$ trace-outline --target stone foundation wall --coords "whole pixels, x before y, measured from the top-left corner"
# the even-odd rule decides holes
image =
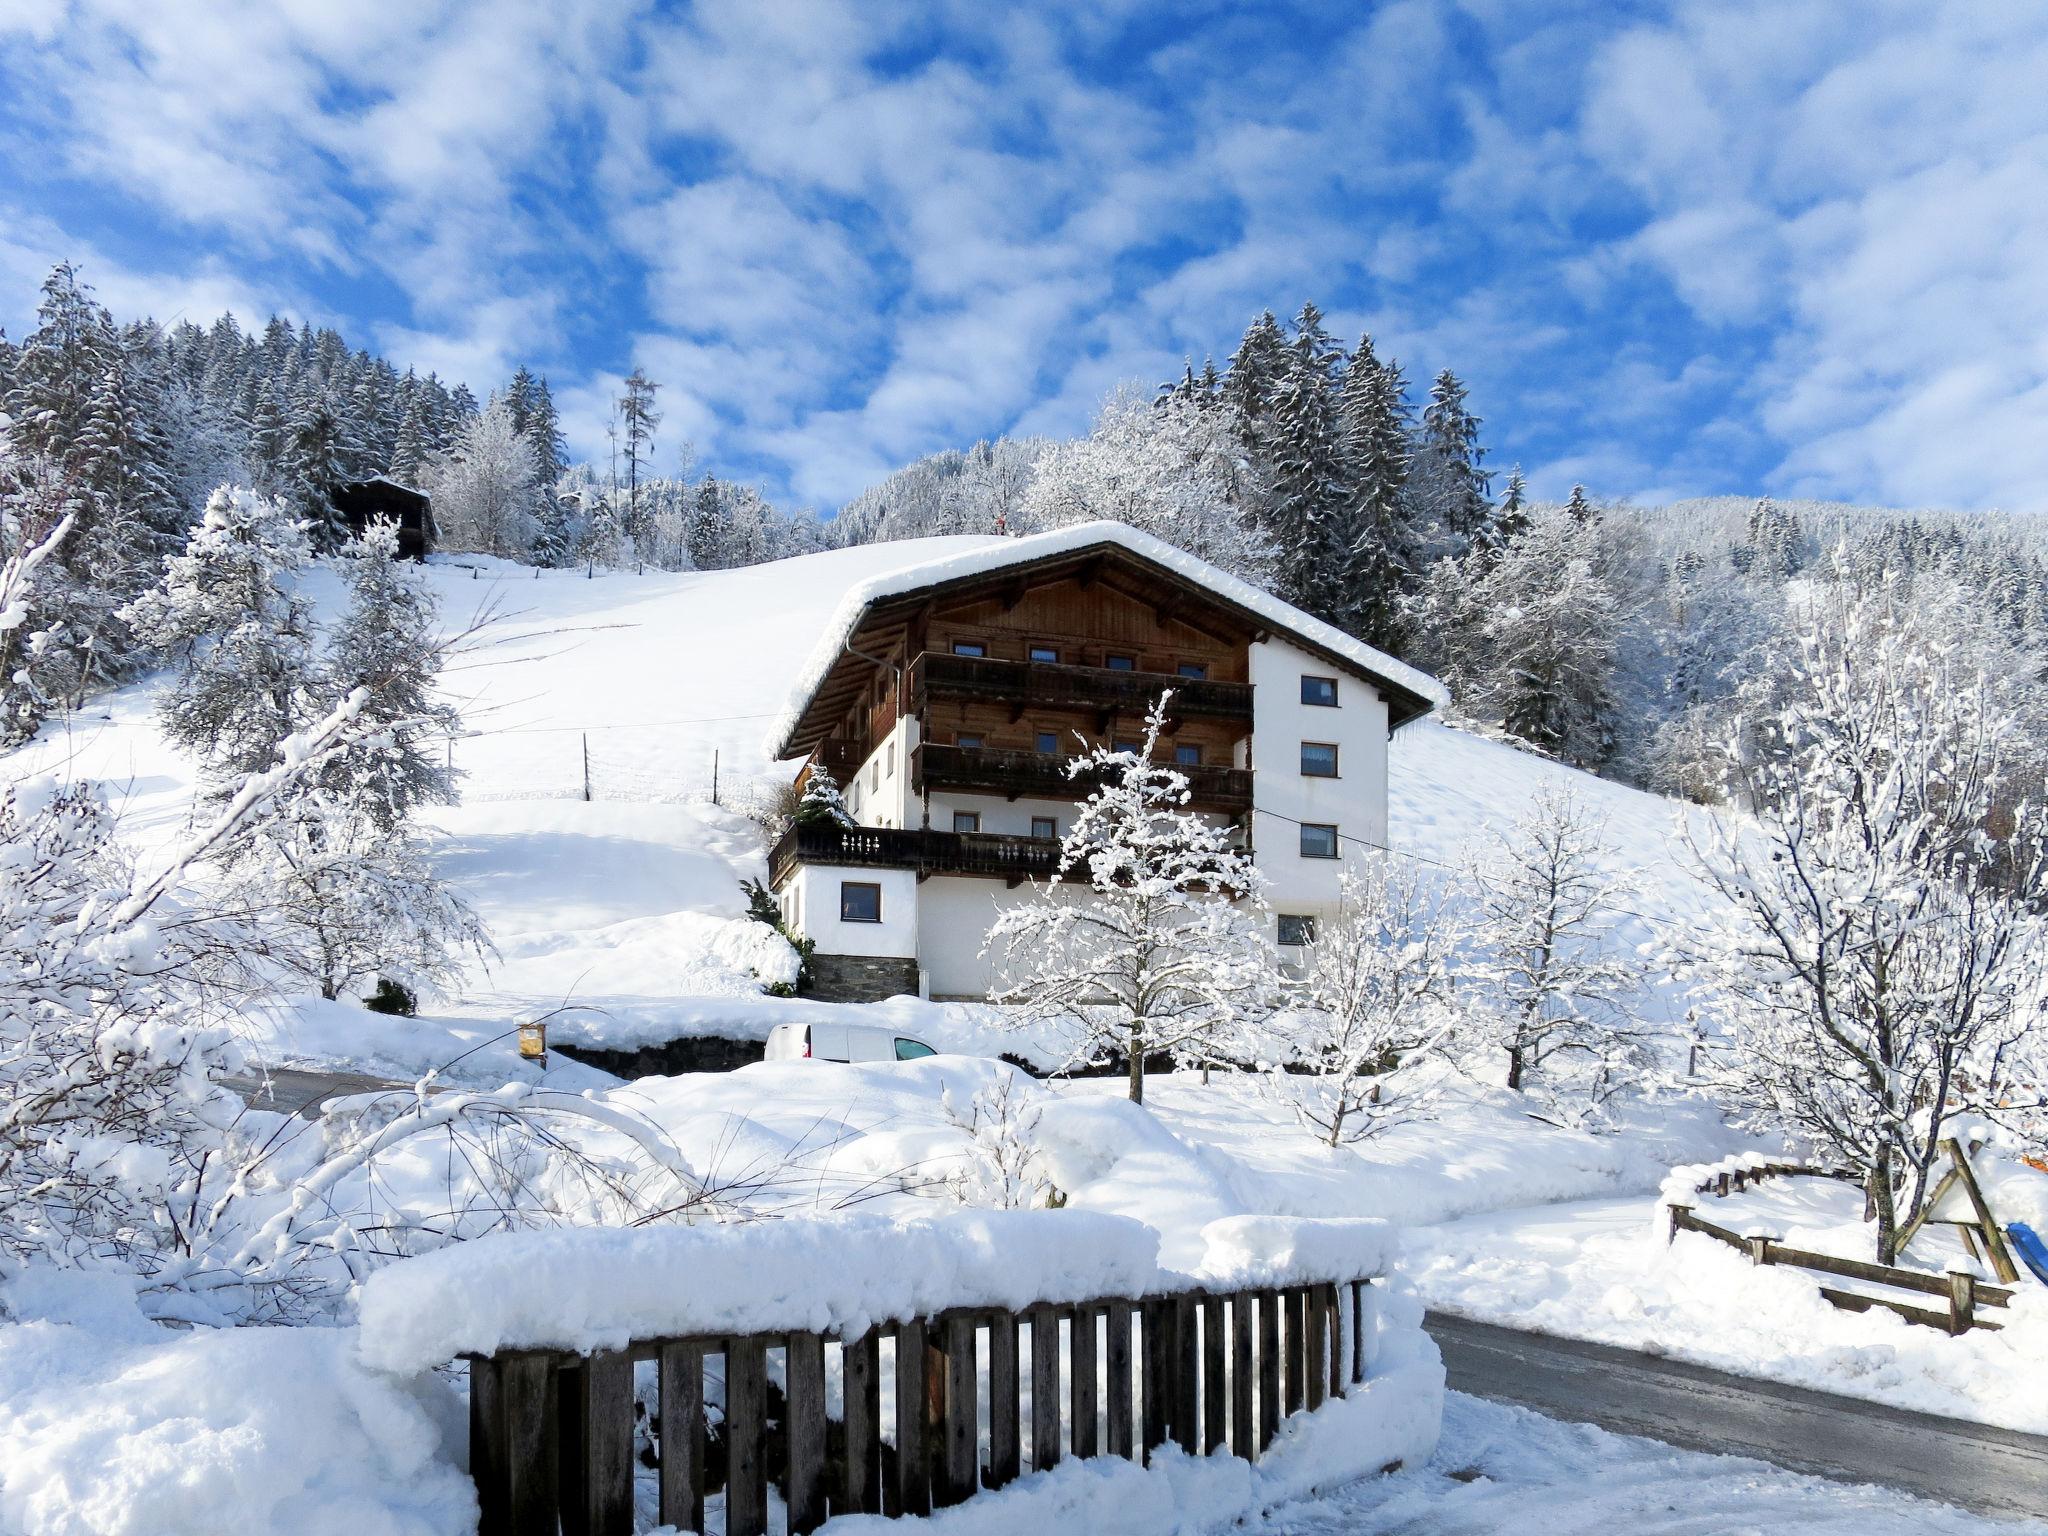
[[[919,994],[919,973],[915,960],[900,958],[813,954],[809,962],[810,981],[803,995],[823,1001],[855,1003],[873,1002],[896,996]]]

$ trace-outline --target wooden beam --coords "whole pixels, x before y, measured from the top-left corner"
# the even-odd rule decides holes
[[[1983,1194],[1958,1139],[1951,1137],[1943,1140],[1942,1145],[1953,1161],[1978,1220],[1980,1233],[1984,1240],[1996,1277],[2004,1284],[2017,1284],[2020,1276],[2005,1242],[2003,1234]]]

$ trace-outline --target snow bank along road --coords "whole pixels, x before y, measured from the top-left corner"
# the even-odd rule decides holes
[[[1424,1324],[1440,1346],[1452,1390],[1526,1406],[1554,1418],[1591,1424],[1688,1448],[1755,1457],[1823,1477],[1878,1483],[1994,1515],[2048,1518],[2048,1439],[1778,1384],[1599,1344],[1512,1330],[1431,1311]]]

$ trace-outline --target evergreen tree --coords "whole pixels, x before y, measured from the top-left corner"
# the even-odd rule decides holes
[[[1340,432],[1335,366],[1341,354],[1329,338],[1313,305],[1304,305],[1285,355],[1284,368],[1268,398],[1263,439],[1272,479],[1265,524],[1278,552],[1276,575],[1281,596],[1320,619],[1342,624],[1352,593],[1351,480]]]
[[[345,567],[351,602],[331,637],[325,683],[332,704],[361,688],[366,696],[356,718],[378,732],[338,754],[318,781],[323,788],[358,805],[370,826],[390,832],[418,806],[455,803],[454,777],[436,746],[460,729],[460,715],[432,687],[441,652],[435,601],[416,563],[399,558],[395,528],[380,521],[347,548]]]
[[[828,768],[820,764],[812,767],[806,776],[805,788],[791,816],[793,823],[802,826],[824,825],[850,827],[857,824],[845,803],[839,784]]]
[[[1415,577],[1415,541],[1406,521],[1405,494],[1410,454],[1409,431],[1398,366],[1380,362],[1370,337],[1364,335],[1348,361],[1339,394],[1341,433],[1353,494],[1343,627],[1378,647],[1391,650],[1401,641],[1400,599]]]
[[[1511,470],[1496,516],[1496,531],[1501,542],[1508,542],[1528,531],[1530,521],[1527,511],[1526,485],[1521,467],[1517,465]]]
[[[1449,553],[1461,553],[1479,544],[1499,544],[1489,493],[1490,474],[1481,467],[1486,453],[1479,439],[1480,420],[1468,409],[1466,388],[1447,368],[1437,375],[1423,418],[1415,484],[1421,498],[1420,511],[1434,524]]]
[[[387,472],[389,478],[403,485],[417,488],[421,482],[425,453],[425,428],[419,399],[415,396],[407,406],[395,437],[393,449]]]
[[[1599,513],[1588,499],[1583,485],[1574,483],[1565,508],[1566,514],[1576,526],[1585,527],[1597,520]]]
[[[205,758],[205,773],[217,794],[231,794],[247,776],[273,767],[279,745],[314,717],[309,699],[316,685],[312,622],[307,602],[296,590],[296,578],[311,556],[304,529],[289,511],[273,500],[236,487],[215,493],[182,553],[166,560],[159,584],[129,605],[126,615],[138,634],[159,648],[177,652],[177,676],[159,704],[159,725],[167,739]]]
[[[662,418],[653,401],[659,386],[638,367],[624,380],[624,392],[617,400],[628,472],[628,492],[625,513],[625,534],[636,542],[643,537],[644,531],[639,492],[642,469],[651,455],[655,432]]]

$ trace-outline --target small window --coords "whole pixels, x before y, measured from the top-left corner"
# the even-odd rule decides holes
[[[952,653],[957,656],[970,657],[985,657],[987,653],[985,644],[977,641],[956,640],[952,646]]]
[[[881,902],[881,886],[877,883],[846,881],[840,885],[840,918],[845,922],[881,923],[882,919]]]
[[[1043,839],[1055,839],[1059,836],[1056,818],[1048,816],[1032,816],[1031,821],[1031,837]]]
[[[879,789],[880,777],[880,764],[878,759],[869,765],[869,791],[875,791]]]
[[[894,1044],[895,1059],[899,1061],[911,1061],[935,1056],[937,1052],[931,1047],[921,1042],[909,1038],[897,1037]]]
[[[1330,677],[1303,675],[1300,681],[1300,698],[1303,705],[1334,707],[1338,706],[1337,679]]]
[[[1135,658],[1129,655],[1119,654],[1106,654],[1103,665],[1110,670],[1133,671],[1137,670]]]
[[[1278,943],[1283,946],[1299,947],[1314,944],[1316,936],[1316,921],[1313,915],[1280,914],[1278,918]]]
[[[1300,828],[1300,855],[1305,858],[1335,859],[1339,857],[1337,826],[1327,824],[1302,824]]]
[[[979,812],[956,811],[952,812],[952,830],[957,833],[977,833],[981,830]]]
[[[1339,776],[1339,750],[1335,743],[1301,742],[1300,747],[1300,773],[1305,776],[1334,778]]]
[[[1174,749],[1174,763],[1178,766],[1200,766],[1203,759],[1202,749],[1199,745],[1189,744],[1177,744]]]
[[[1060,654],[1057,648],[1047,645],[1034,644],[1028,647],[1028,658],[1031,662],[1057,664],[1060,660]]]
[[[1116,752],[1137,755],[1141,753],[1141,743],[1135,740],[1122,739],[1114,741],[1112,749]]]
[[[1206,680],[1208,673],[1207,664],[1198,662],[1180,662],[1177,668],[1178,676],[1194,680]]]
[[[961,748],[972,749],[981,749],[984,744],[984,739],[980,734],[958,733],[956,737],[956,745]]]
[[[1057,754],[1059,746],[1057,733],[1052,731],[1038,731],[1035,736],[1035,750],[1041,754]]]

